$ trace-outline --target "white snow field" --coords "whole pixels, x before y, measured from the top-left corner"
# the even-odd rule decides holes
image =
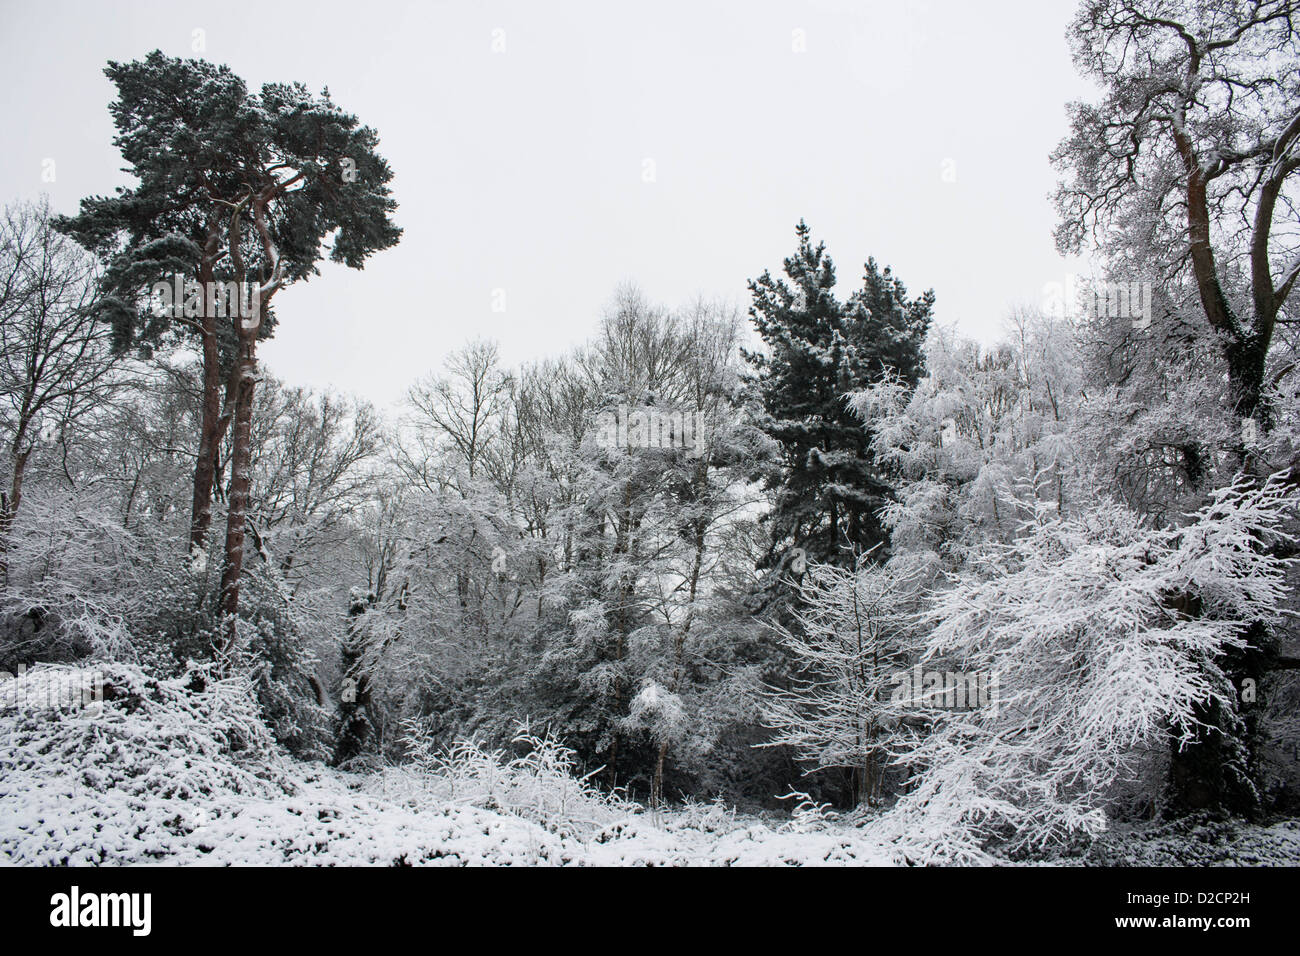
[[[105,672],[102,703],[83,701],[92,672],[48,664],[0,684],[0,861],[12,865],[801,865],[905,865],[922,857],[906,840],[881,838],[869,824],[802,811],[781,822],[737,815],[718,805],[696,805],[659,814],[601,794],[567,772],[563,749],[542,739],[530,756],[507,761],[467,745],[448,755],[368,775],[344,773],[279,754],[259,720],[246,686],[236,680],[210,681],[197,693],[180,680],[162,681],[116,663]],[[1247,863],[1300,863],[1300,830],[1291,824],[1252,829]],[[1226,830],[1204,843],[1203,862],[1235,862],[1240,849],[1240,830]],[[1159,855],[1136,853],[1115,862],[1156,862]],[[1180,844],[1195,838],[1173,833],[1160,836],[1162,853],[1170,839]]]

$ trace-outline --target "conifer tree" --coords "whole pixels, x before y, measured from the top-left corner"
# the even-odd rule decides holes
[[[872,431],[847,408],[847,394],[893,377],[914,387],[923,366],[922,348],[934,303],[933,291],[909,300],[904,285],[888,268],[881,271],[873,258],[866,263],[863,286],[842,303],[834,294],[835,269],[823,243],[813,244],[809,227],[801,220],[797,227],[798,251],[784,261],[785,280],[766,273],[749,284],[754,299],[750,313],[766,347],[762,354],[748,354],[765,414],[764,429],[782,448],[781,467],[768,484],[776,493],[767,565],[799,572],[806,561],[851,568],[859,557],[887,540],[879,515],[891,491],[870,447]]]
[[[196,470],[191,549],[202,548],[209,523],[216,445],[228,427],[232,442],[221,603],[229,628],[224,646],[234,643],[251,476],[251,424],[254,393],[260,373],[255,355],[271,298],[284,287],[314,275],[327,248],[330,260],[359,270],[371,254],[396,244],[402,232],[389,218],[397,206],[390,194],[391,169],[377,150],[378,136],[332,103],[327,90],[315,97],[301,84],[266,84],[254,95],[226,66],[169,58],[156,50],[142,61],[109,64],[105,72],[119,90],[112,108],[118,145],[140,184],[113,197],[90,197],[82,202],[80,215],[62,221],[59,227],[102,255],[111,278],[105,309],[124,339],[137,332],[162,337],[149,291],[172,270],[202,291],[196,308],[168,312],[170,323],[198,334],[204,358],[202,421]],[[217,308],[217,283],[225,281],[251,289],[245,310]]]

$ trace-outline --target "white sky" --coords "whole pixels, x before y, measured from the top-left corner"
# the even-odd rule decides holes
[[[749,307],[746,282],[794,251],[793,225],[804,216],[834,258],[844,296],[857,284],[867,255],[892,266],[913,293],[935,288],[938,320],[988,342],[998,336],[1010,306],[1040,301],[1045,283],[1062,281],[1070,267],[1053,249],[1050,152],[1066,130],[1064,103],[1091,93],[1074,73],[1064,35],[1077,0],[811,0],[807,2],[384,2],[0,2],[0,85],[6,100],[0,199],[34,198],[44,190],[60,212],[74,212],[80,198],[126,184],[106,107],[115,92],[101,71],[107,60],[137,59],[153,49],[227,63],[255,89],[262,81],[303,81],[377,129],[391,165],[404,240],[358,273],[325,264],[321,277],[278,294],[279,331],[260,351],[270,370],[289,383],[334,388],[389,405],[417,377],[470,337],[495,338],[509,363],[561,352],[586,338],[618,283],[634,279],[651,299],[675,306],[701,294]],[[493,312],[494,290],[504,290],[505,312]],[[54,160],[54,182],[42,181],[45,160]],[[195,30],[203,30],[204,52],[194,53]],[[795,30],[801,30],[807,52],[795,52]]]

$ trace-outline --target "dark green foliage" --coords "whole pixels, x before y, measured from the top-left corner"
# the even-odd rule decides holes
[[[325,759],[331,732],[316,674],[317,661],[308,648],[305,622],[293,603],[276,567],[257,560],[246,569],[244,602],[240,612],[240,632],[244,640],[235,655],[235,667],[253,676],[262,716],[277,741],[296,755],[305,759]],[[197,572],[187,556],[179,553],[157,562],[146,579],[152,591],[141,604],[145,611],[127,623],[142,663],[150,673],[170,677],[184,673],[193,661],[210,662],[215,638],[223,629],[218,600],[219,575],[207,570],[217,566],[211,560],[205,569]]]
[[[891,491],[870,451],[871,431],[846,407],[845,398],[850,393],[893,376],[915,386],[923,368],[922,348],[932,315],[933,292],[909,300],[901,281],[869,259],[861,288],[842,303],[834,294],[835,270],[822,242],[813,246],[808,225],[801,221],[797,227],[798,251],[784,262],[785,281],[766,272],[749,286],[754,299],[750,313],[766,347],[762,354],[748,354],[766,415],[763,428],[782,448],[782,468],[769,485],[776,493],[768,566],[785,567],[792,547],[803,548],[805,560],[848,566],[860,555],[886,542],[879,514]]]
[[[171,343],[189,330],[186,324],[150,313],[146,293],[149,286],[174,274],[225,281],[238,273],[225,253],[235,204],[279,181],[289,186],[268,214],[267,226],[282,258],[287,283],[315,275],[323,244],[332,235],[331,260],[360,269],[369,253],[396,244],[402,232],[388,218],[396,206],[387,187],[393,173],[377,151],[378,134],[332,104],[327,91],[314,98],[302,84],[265,84],[259,94],[250,94],[243,81],[226,66],[168,57],[155,50],[142,61],[109,64],[105,72],[119,92],[110,108],[117,131],[115,141],[138,184],[111,197],[85,198],[78,216],[61,218],[56,226],[102,256],[108,269],[100,308],[114,327],[120,348],[135,343],[146,350]],[[252,223],[242,215],[236,221],[242,244],[260,250],[251,237]],[[249,271],[269,277],[269,264],[252,259]],[[272,334],[273,322],[264,319],[259,336]]]

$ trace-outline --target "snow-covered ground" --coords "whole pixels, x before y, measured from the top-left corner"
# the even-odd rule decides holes
[[[568,801],[531,820],[504,777],[495,782],[500,799],[511,805],[496,811],[467,803],[485,802],[482,778],[460,780],[459,786],[423,786],[409,770],[367,775],[343,773],[275,753],[244,691],[235,682],[210,684],[203,694],[189,692],[178,682],[159,681],[129,668],[115,667],[107,681],[104,703],[87,706],[79,698],[87,676],[70,668],[48,667],[0,684],[0,854],[10,864],[84,864],[533,865],[604,864],[608,865],[890,863],[897,857],[849,827],[810,832],[739,818],[714,805],[656,815],[620,801],[594,801],[579,787],[569,787]]]
[[[603,799],[571,778],[560,779],[547,762],[502,763],[471,747],[444,766],[456,779],[402,767],[370,775],[344,773],[277,754],[242,687],[236,681],[209,682],[202,693],[119,666],[108,675],[102,704],[81,702],[87,674],[70,668],[44,667],[0,685],[0,859],[9,864],[402,865],[894,865],[909,863],[909,852],[857,821],[802,813],[783,820],[739,816],[718,805],[699,805],[657,814],[621,801]],[[1263,828],[1223,824],[1110,834],[1083,859],[1095,863],[1300,863],[1300,826],[1290,822]]]
[[[19,801],[19,810],[0,823],[0,850],[16,864],[411,865],[691,865],[886,864],[892,861],[885,851],[855,838],[852,829],[811,834],[777,831],[758,823],[740,824],[724,832],[711,832],[639,815],[608,827],[586,839],[562,837],[537,824],[508,815],[467,806],[416,810],[358,792],[331,772],[316,772],[289,793],[265,797],[232,795],[200,805],[173,800],[104,799],[100,793],[78,793],[74,779],[51,780]]]

